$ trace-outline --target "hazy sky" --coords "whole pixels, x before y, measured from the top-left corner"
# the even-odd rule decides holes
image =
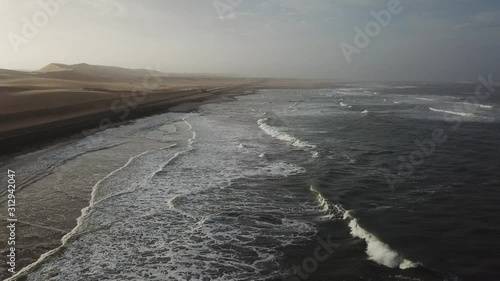
[[[166,72],[231,73],[248,76],[320,78],[359,80],[426,80],[473,81],[479,74],[500,76],[500,0],[401,0],[396,13],[391,13],[391,21],[378,32],[374,28],[370,43],[359,49],[354,41],[356,26],[365,31],[366,25],[374,20],[371,11],[387,10],[390,0],[175,0],[64,0],[54,8],[54,0],[0,0],[0,68],[17,69],[38,69],[51,62],[113,65],[134,68],[157,67]],[[359,51],[351,54],[349,64],[340,47],[342,41]],[[40,3],[52,3],[51,15],[40,7]]]

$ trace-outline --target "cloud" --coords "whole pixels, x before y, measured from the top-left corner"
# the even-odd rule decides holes
[[[476,14],[472,17],[477,24],[491,26],[496,26],[500,25],[500,11],[492,11],[488,12],[484,12]]]
[[[95,10],[96,10],[98,14],[105,15],[110,15],[122,17],[126,16],[128,13],[128,8],[118,1],[114,0],[80,0],[81,2],[90,6]]]
[[[221,17],[213,4],[215,0],[71,0],[57,18],[17,57],[7,52],[0,53],[1,68],[36,68],[53,61],[72,63],[83,62],[139,68],[157,62],[168,67],[169,72],[223,72],[255,76],[297,77],[353,79],[360,78],[390,80],[428,79],[431,75],[437,79],[462,79],[477,69],[483,72],[497,73],[498,49],[499,40],[488,28],[474,29],[479,27],[496,26],[500,23],[499,8],[487,0],[400,0],[406,9],[391,22],[380,38],[366,50],[357,62],[347,66],[339,46],[341,40],[352,40],[355,26],[364,26],[374,18],[369,11],[385,9],[389,0],[241,0],[218,0],[230,4],[231,9]],[[20,32],[23,24],[22,17],[32,18],[40,0],[0,0],[0,35],[11,31]],[[10,43],[4,35],[0,40],[0,47]],[[455,27],[461,31],[451,32]],[[466,54],[474,54],[473,59]]]
[[[6,1],[0,1],[0,16],[4,16],[3,15],[12,13],[12,10],[10,6],[10,3]]]
[[[500,26],[500,11],[489,11],[487,12],[483,12],[477,13],[471,16],[470,21],[460,24],[456,25],[454,29],[474,28],[485,27],[491,27]]]
[[[345,5],[357,6],[362,7],[369,7],[375,5],[377,1],[375,0],[342,0],[341,2]]]

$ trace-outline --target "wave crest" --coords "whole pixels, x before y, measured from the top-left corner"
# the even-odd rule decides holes
[[[413,268],[421,265],[404,258],[401,254],[390,248],[390,246],[380,241],[377,237],[361,227],[358,223],[357,219],[352,215],[350,211],[346,211],[340,204],[330,204],[328,201],[314,185],[309,188],[315,195],[321,209],[326,213],[328,218],[333,219],[341,219],[348,221],[348,225],[350,229],[350,234],[354,237],[362,239],[367,243],[367,247],[366,252],[369,257],[369,259],[379,264],[392,268],[397,268],[404,269]]]

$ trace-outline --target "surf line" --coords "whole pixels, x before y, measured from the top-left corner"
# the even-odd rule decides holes
[[[192,133],[192,137],[188,140],[188,145],[187,149],[179,152],[174,155],[169,161],[169,162],[173,160],[181,155],[186,153],[194,149],[193,145],[196,141],[197,135],[196,136],[196,131],[193,130],[193,125],[186,120],[193,116],[198,116],[190,114],[182,118],[182,121],[188,126],[188,130]],[[176,209],[174,203],[173,203],[179,196],[180,195],[175,195],[170,199],[168,200],[167,205],[170,209],[188,217],[194,217],[187,213],[180,210]]]
[[[130,158],[124,165],[117,169],[112,172],[97,182],[92,189],[91,198],[89,202],[89,206],[85,207],[81,212],[81,216],[77,220],[77,225],[69,232],[61,238],[61,244],[60,246],[45,253],[41,255],[38,260],[25,267],[14,275],[5,281],[14,281],[21,277],[25,277],[31,270],[39,266],[48,258],[59,252],[70,240],[77,232],[81,228],[83,221],[87,218],[90,213],[90,211],[96,203],[100,202],[96,200],[96,194],[99,187],[101,183],[115,174],[120,171],[124,169],[129,165],[136,159],[146,154],[170,148],[170,146],[154,150],[148,150]]]
[[[131,193],[137,190],[137,188],[130,190],[125,190],[105,197],[98,200],[94,202],[92,206],[96,206],[98,204],[102,202],[118,196],[121,195]],[[158,169],[154,172],[144,181],[145,183],[150,182],[155,175],[160,171],[161,171],[164,166],[168,164],[171,160],[169,159],[168,161],[161,164],[159,169]],[[157,152],[168,149],[172,148],[177,147],[177,144],[173,144],[169,146],[161,148],[157,150],[151,151],[149,152]],[[148,154],[147,152],[140,155],[139,156]],[[120,169],[115,171],[113,172],[118,172]],[[127,166],[125,166],[121,168],[125,168]],[[105,180],[107,178],[105,178],[101,180]]]

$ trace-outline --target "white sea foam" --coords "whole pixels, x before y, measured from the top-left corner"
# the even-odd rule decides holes
[[[321,210],[325,213],[325,217],[324,218],[332,219],[336,218],[337,219],[342,219],[345,212],[345,210],[341,205],[335,204],[330,204],[326,198],[320,192],[315,184],[314,184],[310,186],[310,190],[313,192]]]
[[[362,111],[364,112],[360,112],[363,114],[368,114],[370,112],[367,110]]]
[[[336,91],[336,94],[340,95],[349,96],[370,96],[373,94],[370,92],[355,92],[357,91],[352,92],[351,90],[346,90],[342,91]]]
[[[167,124],[169,125],[165,125],[158,128],[158,130],[165,131],[169,133],[175,133],[177,132],[177,128],[176,126],[172,124]]]
[[[340,102],[340,106],[345,107],[349,106],[343,102]]]
[[[475,115],[471,113],[459,112],[452,111],[446,110],[437,109],[429,107],[429,110],[436,112],[438,112],[450,114],[459,116],[468,117],[474,117]]]
[[[179,145],[168,150],[151,150],[138,152],[121,167],[110,173],[96,184],[92,201],[93,207],[87,212],[76,234],[77,239],[69,239],[63,250],[45,260],[41,266],[31,267],[27,280],[48,280],[52,278],[63,280],[78,280],[84,277],[92,279],[135,280],[145,279],[172,280],[200,280],[205,277],[218,280],[260,280],[279,277],[282,269],[278,260],[282,257],[281,248],[287,245],[301,245],[312,239],[316,234],[317,229],[315,224],[297,218],[301,216],[315,215],[313,199],[309,196],[297,196],[286,189],[278,187],[270,190],[266,179],[282,178],[306,172],[304,168],[290,162],[259,158],[258,154],[273,148],[264,142],[258,142],[259,129],[253,122],[229,123],[217,110],[215,115],[186,117],[177,123],[178,133],[170,135]],[[156,125],[154,129],[146,128],[136,135],[152,130],[161,130]],[[245,149],[238,148],[245,139]],[[164,145],[153,141],[146,144]],[[262,240],[268,241],[263,245]]]
[[[417,97],[415,98],[417,99],[427,101],[434,101],[434,99],[427,98]]]
[[[268,175],[276,177],[286,177],[297,174],[301,174],[306,172],[307,171],[303,168],[290,163],[284,162],[275,162],[270,164],[263,168],[262,169],[261,171],[265,171]]]
[[[356,163],[356,159],[352,157],[348,156],[350,155],[345,154],[343,155],[349,162],[350,163]]]
[[[397,86],[393,88],[400,89],[406,89],[415,88],[419,88],[416,86]]]
[[[97,182],[92,189],[89,205],[81,210],[81,216],[77,220],[77,225],[69,232],[64,235],[61,239],[61,246],[41,255],[39,259],[33,263],[25,267],[16,274],[7,280],[14,280],[30,271],[38,265],[64,248],[66,244],[80,232],[81,232],[85,221],[88,220],[94,206],[107,199],[113,197],[112,195],[102,197],[98,195],[101,185],[114,176],[129,167],[133,162],[142,157],[151,153],[168,149],[177,146],[175,145],[172,145],[155,151],[151,150],[145,151],[130,158],[124,165],[113,171]],[[147,177],[142,181],[147,182]]]

